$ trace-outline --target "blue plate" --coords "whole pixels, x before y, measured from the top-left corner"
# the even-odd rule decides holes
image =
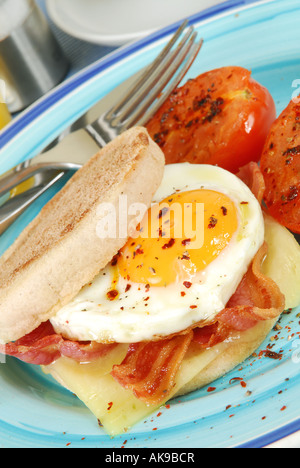
[[[300,350],[298,309],[283,315],[280,321],[281,330],[272,333],[259,350],[265,350],[268,343],[272,343],[272,350],[281,357],[276,360],[263,356],[253,356],[229,374],[214,383],[215,392],[208,392],[206,388],[171,402],[170,408],[163,408],[161,416],[154,414],[152,418],[135,426],[132,431],[112,439],[104,433],[93,416],[77,398],[42,373],[38,367],[27,365],[15,359],[7,358],[5,363],[0,364],[0,447],[72,447],[76,448],[105,447],[125,448],[156,447],[172,448],[205,447],[262,447],[300,429]],[[189,78],[210,69],[228,65],[239,65],[253,70],[253,77],[269,88],[274,98],[279,112],[286,106],[299,86],[300,70],[300,5],[298,0],[275,0],[266,2],[230,1],[192,17],[191,21],[206,41],[199,58],[189,72]],[[0,137],[0,173],[27,158],[36,154],[62,130],[121,82],[151,61],[166,42],[178,25],[176,24],[115,52],[64,83],[38,102],[3,131]],[[36,215],[52,193],[42,198],[11,228],[0,238],[0,254],[2,254],[28,222]],[[242,378],[248,387],[242,387],[236,377]]]

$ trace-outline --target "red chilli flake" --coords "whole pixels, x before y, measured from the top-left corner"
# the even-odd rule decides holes
[[[185,246],[191,243],[191,239],[186,239],[182,241],[182,245]]]
[[[183,284],[188,290],[192,285],[192,283],[187,281],[186,280]]]
[[[216,387],[208,387],[207,392],[212,392],[216,390]]]
[[[281,360],[282,356],[282,355],[273,351],[269,350],[265,350],[264,353],[266,357],[277,360]]]
[[[109,291],[107,294],[108,299],[111,301],[113,301],[118,295],[118,291],[114,289],[114,290]]]
[[[175,243],[175,239],[172,238],[171,240],[162,247],[163,250],[171,248]]]
[[[229,382],[230,385],[235,382],[238,381],[239,381],[241,386],[244,388],[248,387],[247,386],[246,382],[244,382],[243,378],[239,377],[234,377],[236,378],[232,378]]]
[[[108,405],[107,411],[108,411],[112,408],[113,404],[113,402],[109,402]]]
[[[158,219],[159,217],[159,219],[161,218],[166,214],[168,213],[169,209],[170,208],[165,207],[163,208],[159,211]]]
[[[213,216],[210,217],[210,222],[208,226],[209,229],[211,229],[215,227],[218,221],[217,218],[216,218]]]
[[[111,262],[111,265],[114,266],[117,264],[119,255],[120,254],[116,254],[113,258]]]
[[[181,260],[188,260],[189,262],[190,258],[189,256],[184,254],[183,256],[182,254]]]
[[[231,379],[230,379],[229,383],[230,385],[234,382],[236,381],[240,381],[244,380],[240,377],[236,377]]]

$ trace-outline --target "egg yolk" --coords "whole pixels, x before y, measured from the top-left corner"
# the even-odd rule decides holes
[[[137,228],[137,235],[129,239],[118,255],[116,264],[120,275],[125,279],[132,282],[160,286],[166,286],[175,282],[183,282],[188,289],[197,272],[203,271],[222,251],[230,242],[238,227],[238,218],[237,209],[233,201],[228,196],[215,191],[205,189],[175,193],[158,204],[153,205]]]

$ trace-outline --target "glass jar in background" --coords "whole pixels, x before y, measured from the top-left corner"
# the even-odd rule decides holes
[[[45,94],[63,80],[68,70],[68,62],[61,48],[53,34],[44,15],[33,0],[0,0],[0,79],[4,80],[6,84],[7,107],[11,113],[17,112],[23,109]]]
[[[11,116],[9,112],[5,103],[0,103],[0,130],[5,126],[11,121]]]

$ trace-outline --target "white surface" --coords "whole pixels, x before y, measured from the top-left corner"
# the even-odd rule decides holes
[[[99,44],[117,46],[139,38],[156,30],[219,3],[219,0],[118,0],[47,0],[47,7],[49,15],[56,25],[69,34],[80,39]]]
[[[277,448],[300,448],[300,431],[297,432],[270,445],[265,448],[267,448],[272,449]]]

